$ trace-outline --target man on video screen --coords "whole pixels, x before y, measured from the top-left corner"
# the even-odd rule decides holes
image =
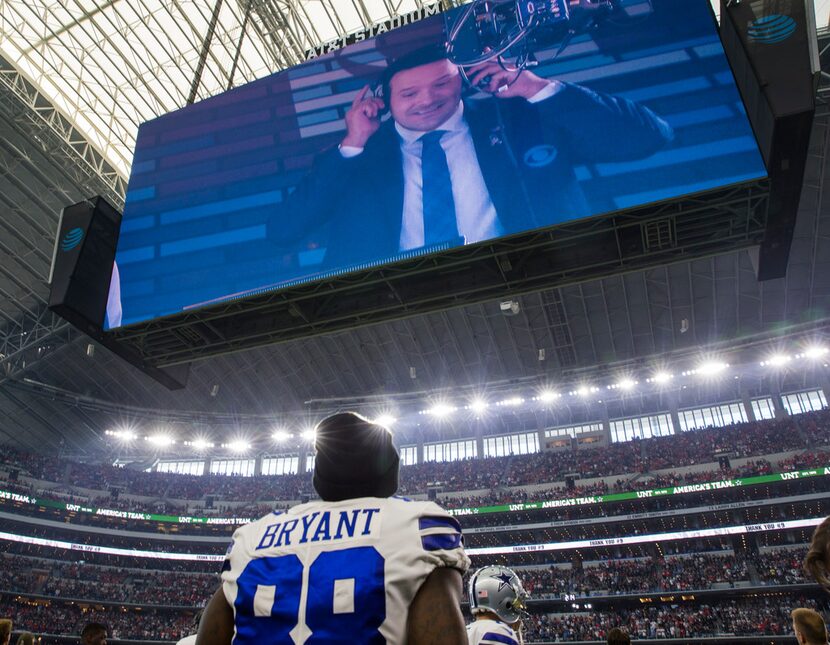
[[[357,95],[345,117],[347,131],[339,146],[323,152],[269,225],[269,238],[280,246],[295,240],[317,225],[331,223],[326,269],[391,257],[402,251],[469,244],[590,215],[588,204],[576,180],[574,164],[642,159],[661,149],[673,136],[670,126],[650,110],[631,101],[591,91],[580,86],[547,79],[491,61],[466,69],[471,85],[495,98],[480,100],[465,98],[462,74],[439,45],[413,51],[391,62],[384,73],[379,95],[366,86]]]

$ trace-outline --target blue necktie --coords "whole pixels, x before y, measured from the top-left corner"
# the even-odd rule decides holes
[[[450,174],[445,153],[439,142],[446,131],[438,130],[427,133],[418,139],[422,142],[422,163],[424,238],[424,245],[428,246],[453,240],[459,236],[456,220],[456,216]]]

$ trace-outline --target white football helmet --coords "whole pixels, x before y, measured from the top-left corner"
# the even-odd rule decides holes
[[[528,596],[515,572],[506,567],[498,565],[492,565],[481,568],[471,576],[468,586],[468,593],[471,613],[475,614],[485,611],[491,612],[504,622],[510,624],[527,615],[525,602]]]

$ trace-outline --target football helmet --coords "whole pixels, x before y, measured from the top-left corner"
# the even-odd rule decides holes
[[[481,568],[472,575],[468,584],[468,594],[471,613],[475,614],[485,611],[491,612],[504,622],[511,624],[527,615],[525,602],[528,596],[515,572],[506,567],[498,565],[492,565]]]

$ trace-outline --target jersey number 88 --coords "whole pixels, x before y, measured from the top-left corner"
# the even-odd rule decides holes
[[[384,559],[373,546],[364,546],[320,553],[306,571],[299,558],[293,554],[252,560],[237,580],[238,590],[235,606],[236,635],[233,641],[234,645],[278,645],[298,642],[291,635],[300,622],[300,607],[305,589],[305,622],[312,635],[303,642],[307,645],[330,643],[386,643],[379,630],[385,619]]]

